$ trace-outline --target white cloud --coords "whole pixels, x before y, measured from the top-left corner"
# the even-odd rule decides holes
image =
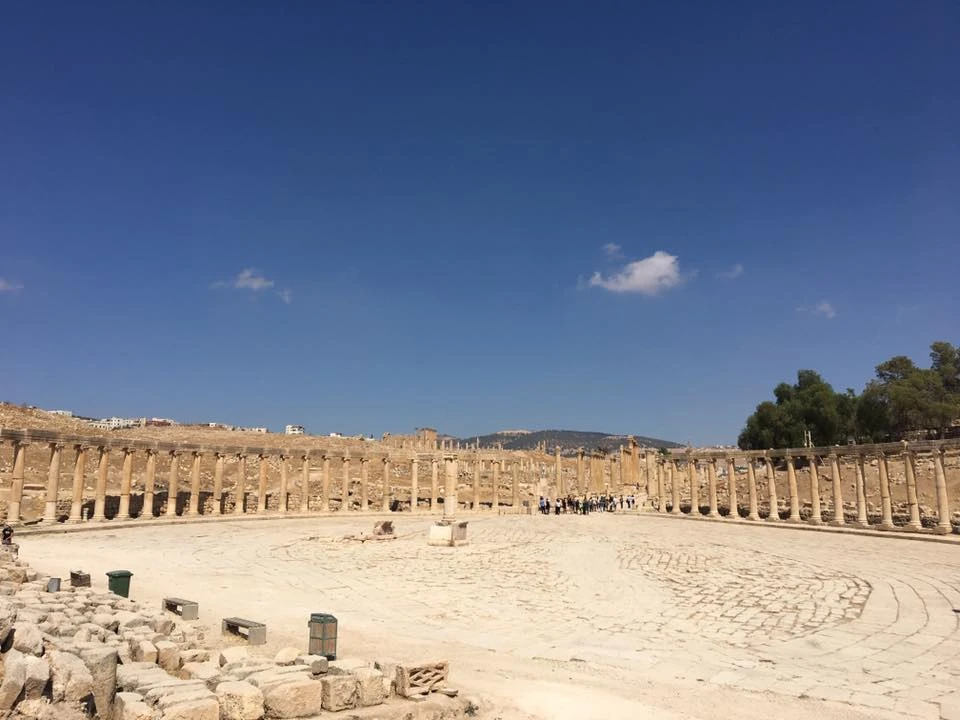
[[[285,289],[277,292],[278,295],[282,300],[285,304],[291,304],[293,299],[293,292],[289,289]]]
[[[806,306],[800,306],[796,308],[796,311],[802,313],[808,313],[822,316],[828,319],[834,318],[837,314],[835,309],[829,301],[825,300],[822,300],[812,307]]]
[[[615,243],[607,243],[603,246],[603,250],[606,255],[611,258],[619,259],[623,257],[622,250],[621,246]]]
[[[615,293],[638,293],[652,296],[678,285],[683,281],[677,257],[662,251],[657,251],[652,256],[628,263],[618,272],[605,278],[600,272],[595,272],[589,281],[589,286],[602,288]]]
[[[248,268],[241,271],[233,281],[233,287],[237,289],[249,289],[255,292],[272,287],[275,283],[262,275],[259,270],[252,268]]]
[[[741,276],[744,272],[744,268],[742,264],[736,263],[728,270],[717,273],[717,278],[721,279],[732,280]]]
[[[815,305],[814,311],[816,314],[820,314],[824,316],[828,319],[832,319],[836,316],[836,312],[832,305],[828,301],[824,300]]]
[[[0,292],[16,292],[22,289],[23,285],[7,280],[3,278],[0,278]]]

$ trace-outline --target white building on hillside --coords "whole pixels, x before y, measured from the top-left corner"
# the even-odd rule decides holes
[[[290,435],[302,435],[305,433],[304,426],[300,425],[290,424],[285,425],[285,434]]]

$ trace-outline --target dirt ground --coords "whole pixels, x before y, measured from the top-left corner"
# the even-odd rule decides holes
[[[360,543],[343,537],[371,531],[376,516],[164,524],[20,537],[22,558],[44,573],[66,577],[70,569],[85,569],[102,588],[107,570],[132,570],[132,597],[155,606],[168,594],[197,600],[210,639],[220,642],[219,619],[233,614],[268,623],[268,653],[286,645],[306,646],[309,613],[332,612],[340,621],[339,657],[448,659],[453,686],[480,697],[502,717],[582,720],[620,718],[845,718],[940,718],[960,703],[960,560],[955,546],[890,538],[822,534],[797,530],[597,513],[589,516],[489,517],[471,520],[466,548],[427,547],[428,517],[394,516],[398,536],[396,540]]]

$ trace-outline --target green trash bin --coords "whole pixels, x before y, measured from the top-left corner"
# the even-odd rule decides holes
[[[133,574],[131,571],[123,570],[116,570],[107,572],[109,591],[123,597],[129,597],[130,579]]]

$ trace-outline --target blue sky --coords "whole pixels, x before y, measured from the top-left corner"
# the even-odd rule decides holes
[[[702,443],[733,442],[754,405],[801,368],[817,368],[836,388],[862,387],[877,362],[904,353],[926,364],[927,345],[938,338],[958,342],[957,269],[960,258],[960,6],[953,2],[737,3],[61,3],[8,6],[0,30],[0,255],[0,399],[101,415],[144,415],[271,425],[300,422],[313,432],[402,432],[427,424],[458,436],[516,427],[603,430]]]

